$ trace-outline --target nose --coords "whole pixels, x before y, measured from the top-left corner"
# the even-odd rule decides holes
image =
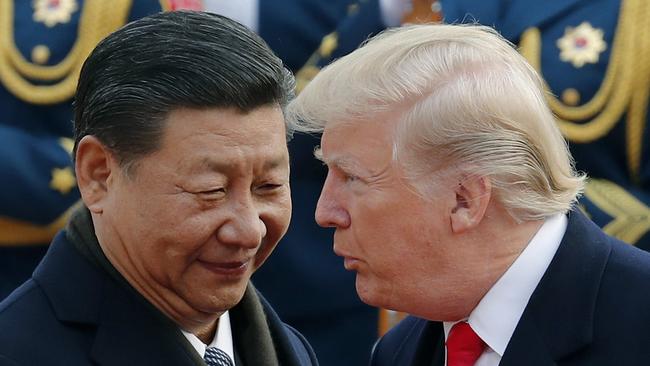
[[[315,213],[315,219],[319,226],[324,227],[345,228],[349,227],[351,220],[349,213],[340,203],[340,186],[332,179],[331,174],[328,173],[319,199],[317,205]]]
[[[251,198],[246,199],[233,202],[229,209],[228,218],[219,228],[217,234],[217,238],[221,243],[248,248],[257,248],[260,244],[263,238],[266,236],[267,230],[265,223],[260,217],[260,213]]]

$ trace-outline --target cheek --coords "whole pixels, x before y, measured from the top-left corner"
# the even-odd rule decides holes
[[[408,202],[395,200],[390,206],[375,208],[368,206],[358,212],[360,219],[353,223],[357,242],[365,244],[362,249],[364,254],[384,277],[402,277],[407,273],[416,274],[421,271],[431,272],[432,263],[436,262],[438,258],[444,258],[444,253],[439,253],[443,241],[444,227],[441,223],[441,217],[434,212],[421,205],[409,205]]]
[[[264,203],[259,215],[266,228],[267,233],[265,239],[267,241],[279,241],[286,232],[290,223],[292,211],[292,205],[290,195],[288,191],[270,202]]]
[[[147,242],[143,243],[141,256],[145,262],[149,272],[154,274],[160,280],[178,277],[193,261],[198,255],[198,246],[193,242],[191,238],[174,235],[168,235],[165,233],[161,233],[156,237],[149,238]]]
[[[290,223],[291,215],[291,202],[289,198],[285,200],[282,200],[280,204],[275,204],[266,209],[264,213],[260,215],[261,219],[266,227],[266,234],[256,255],[256,261],[255,270],[267,259],[287,230]]]
[[[400,251],[400,247],[409,241],[409,236],[412,232],[413,220],[417,218],[410,211],[403,208],[399,200],[382,197],[375,198],[369,195],[362,200],[351,201],[349,207],[351,222],[350,228],[356,242],[363,245],[361,249],[368,255],[381,256],[390,254],[394,255]]]
[[[168,224],[160,225],[150,225],[151,230],[147,233],[142,232],[138,246],[142,249],[140,255],[147,264],[149,271],[155,274],[160,280],[178,277],[200,256],[202,250],[210,249],[210,241],[214,236],[214,221],[206,213],[186,217],[180,214]]]

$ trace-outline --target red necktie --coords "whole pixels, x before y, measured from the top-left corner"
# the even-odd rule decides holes
[[[473,366],[485,349],[486,345],[467,322],[459,322],[451,328],[446,344],[447,350],[447,366]]]

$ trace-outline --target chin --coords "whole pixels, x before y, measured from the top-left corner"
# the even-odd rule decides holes
[[[356,283],[356,290],[359,297],[365,304],[375,307],[390,310],[404,312],[407,307],[409,299],[406,297],[402,297],[396,289],[400,289],[392,283],[380,280],[370,280],[366,277],[357,276]]]
[[[246,289],[245,284],[240,286],[226,286],[218,289],[201,291],[188,298],[191,306],[200,311],[207,314],[211,314],[222,313],[236,306],[242,299]]]
[[[365,303],[372,306],[379,307],[384,307],[385,305],[379,292],[375,286],[370,286],[367,281],[364,281],[359,278],[358,274],[355,285],[357,293],[360,299]]]
[[[197,308],[201,310],[201,312],[208,314],[220,314],[231,309],[237,305],[241,300],[242,296],[220,296],[218,297],[212,297],[205,299],[199,300]]]

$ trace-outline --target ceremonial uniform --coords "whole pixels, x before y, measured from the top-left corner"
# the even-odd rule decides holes
[[[4,177],[0,182],[0,300],[29,277],[35,266],[40,260],[54,234],[63,227],[71,207],[80,199],[70,155],[73,146],[72,135],[72,100],[79,72],[87,55],[102,38],[127,22],[159,11],[169,6],[166,0],[120,0],[110,1],[88,0],[43,0],[25,1],[1,0],[0,5],[0,131],[0,169]]]
[[[580,204],[589,217],[611,235],[646,250],[650,250],[650,131],[647,127],[650,86],[650,40],[647,36],[650,32],[650,3],[646,0],[556,0],[538,1],[516,0],[441,0],[446,22],[477,22],[494,27],[519,47],[521,52],[542,75],[547,85],[549,104],[556,116],[560,128],[568,141],[578,169],[587,172],[590,178]]]

